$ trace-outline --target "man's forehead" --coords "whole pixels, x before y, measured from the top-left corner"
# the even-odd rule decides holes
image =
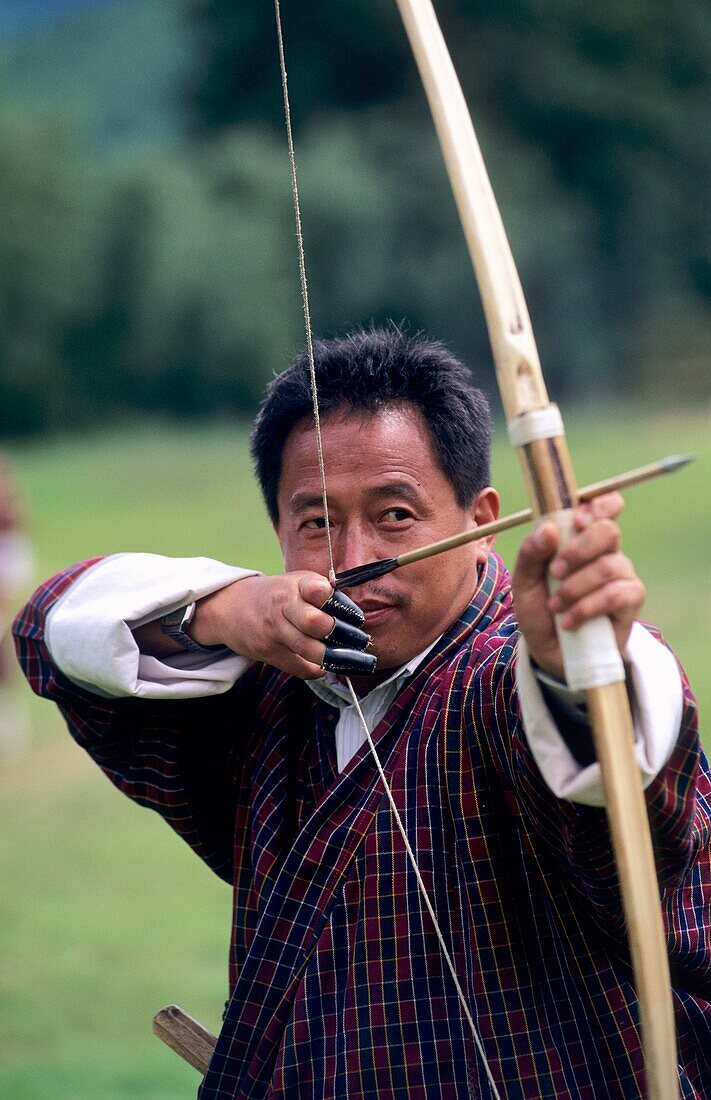
[[[327,479],[347,472],[357,480],[360,473],[368,480],[368,488],[376,493],[401,488],[404,493],[414,495],[421,476],[440,466],[424,419],[417,408],[398,402],[373,411],[359,409],[341,408],[328,413],[321,421],[321,430]],[[296,494],[298,507],[309,495],[313,498],[320,489],[320,466],[315,426],[311,417],[305,416],[297,422],[285,442],[279,490],[287,495],[284,504],[291,506]]]
[[[398,400],[380,404],[371,408],[341,404],[320,414],[321,431],[335,427],[350,431],[359,432],[371,425],[392,425],[394,429],[408,425],[429,442],[429,430],[425,419],[420,409],[408,401]],[[311,414],[307,414],[297,420],[287,435],[285,446],[292,444],[301,437],[315,435],[316,431],[315,417]]]

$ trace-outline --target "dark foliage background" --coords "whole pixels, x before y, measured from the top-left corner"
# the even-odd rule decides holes
[[[140,411],[190,415],[252,409],[266,380],[303,342],[272,0],[124,0],[55,4],[54,19],[20,19],[22,5],[6,0],[0,80],[0,434],[32,434]],[[524,284],[553,392],[586,400],[618,392],[696,401],[707,387],[710,270],[708,185],[711,151],[708,122],[711,26],[699,0],[615,0],[596,6],[577,0],[503,0],[487,4],[441,0],[437,8],[466,90]],[[475,366],[485,385],[491,371],[482,315],[423,95],[392,0],[282,0],[315,328],[322,335],[394,316],[443,339]]]

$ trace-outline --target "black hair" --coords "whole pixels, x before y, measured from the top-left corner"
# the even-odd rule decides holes
[[[320,418],[325,419],[336,410],[353,410],[371,416],[390,404],[407,403],[419,411],[427,425],[435,453],[461,507],[469,506],[478,492],[490,483],[491,419],[487,397],[473,385],[470,370],[450,354],[444,345],[406,334],[393,323],[385,329],[358,330],[343,338],[314,342],[314,357]],[[278,523],[278,496],[283,449],[295,424],[313,412],[308,359],[304,353],[270,383],[251,436],[251,451],[266,506],[273,523]]]

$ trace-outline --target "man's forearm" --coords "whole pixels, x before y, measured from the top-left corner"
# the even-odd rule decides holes
[[[62,594],[47,615],[46,644],[56,665],[69,679],[101,695],[158,698],[199,697],[226,691],[249,663],[226,650],[207,657],[187,652],[162,632],[160,620],[163,615],[193,601],[202,601],[205,597],[239,579],[253,575],[253,571],[230,566],[206,558],[174,559],[142,554],[126,554],[104,559],[83,572]]]
[[[132,632],[139,650],[145,655],[155,657],[159,659],[177,654],[183,651],[181,646],[172,638],[164,633],[160,619],[155,619],[133,630]]]

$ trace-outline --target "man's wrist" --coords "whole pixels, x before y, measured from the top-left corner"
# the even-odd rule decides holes
[[[532,670],[539,684],[546,689],[548,694],[554,696],[563,706],[580,711],[585,709],[585,693],[571,688],[564,677],[550,672],[541,666],[529,655]]]
[[[234,637],[230,635],[231,646],[225,639],[225,621],[228,617],[232,630],[240,623],[241,615],[233,593],[242,591],[242,585],[261,579],[262,573],[249,573],[239,579],[196,601],[193,620],[189,627],[189,636],[205,649],[216,649],[220,647],[239,652],[234,646]],[[226,617],[225,611],[226,597],[229,603],[229,613]],[[225,596],[229,591],[230,597]]]
[[[183,650],[189,652],[207,654],[217,649],[223,648],[220,644],[208,646],[202,644],[191,636],[190,630],[196,611],[196,600],[162,616],[160,620],[161,629],[164,635],[173,641]]]
[[[216,599],[222,590],[217,591],[195,602],[195,610],[188,631],[189,636],[200,646],[205,649],[213,649],[225,646],[219,626],[219,618],[214,614]]]
[[[552,684],[566,688],[568,687],[563,667],[554,669],[554,671],[546,667],[535,658],[529,650],[528,654],[531,667],[537,678],[542,680],[546,680]]]

